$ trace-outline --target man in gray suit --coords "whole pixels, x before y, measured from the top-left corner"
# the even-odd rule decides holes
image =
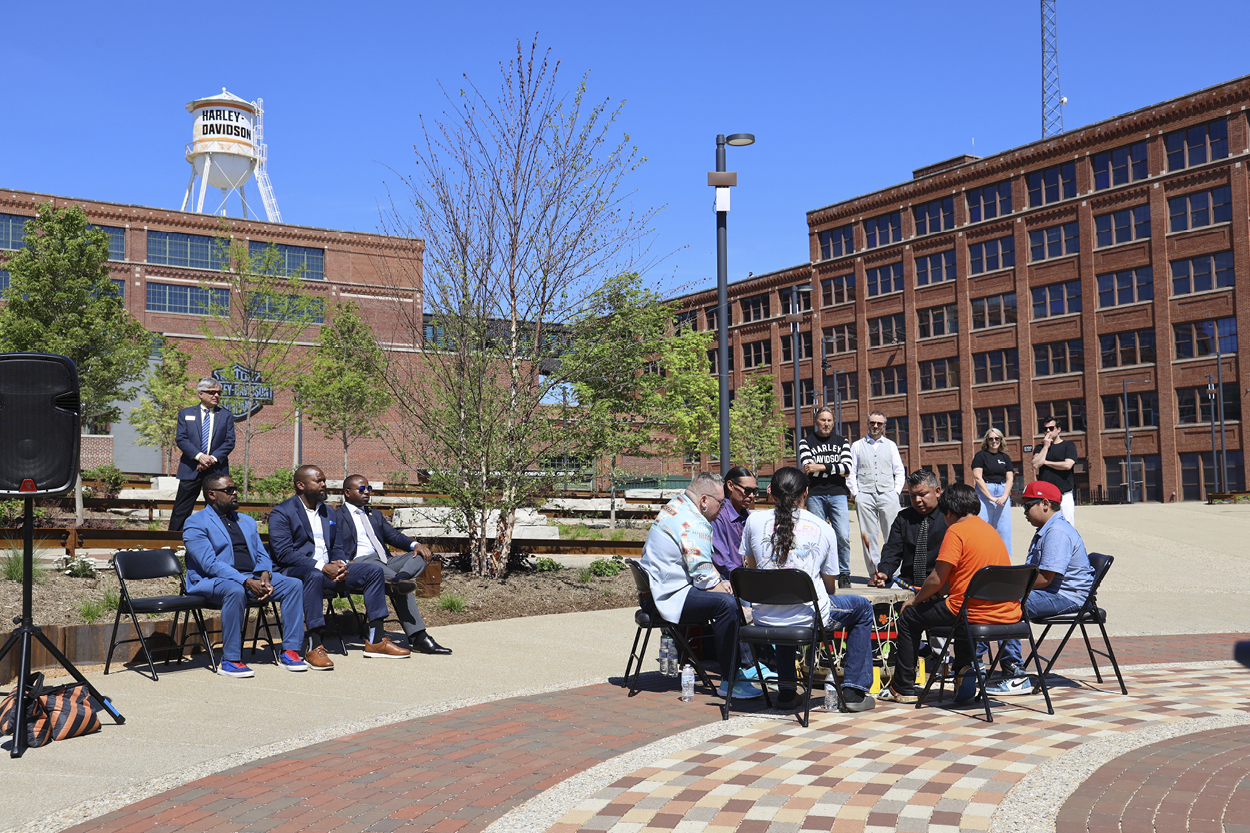
[[[345,557],[349,560],[377,562],[381,564],[388,584],[388,593],[408,640],[411,649],[422,653],[442,655],[450,654],[451,650],[440,645],[428,634],[413,592],[415,588],[414,578],[422,572],[431,556],[430,549],[399,532],[377,512],[369,507],[372,489],[364,475],[354,474],[344,480],[344,504],[337,509],[337,528]],[[387,545],[403,550],[403,554],[391,555]]]

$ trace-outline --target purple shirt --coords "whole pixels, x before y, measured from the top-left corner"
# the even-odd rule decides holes
[[[726,499],[716,519],[712,524],[713,534],[713,547],[712,560],[717,570],[727,580],[731,571],[736,568],[742,566],[742,560],[739,552],[741,540],[749,513],[745,512],[741,513]]]

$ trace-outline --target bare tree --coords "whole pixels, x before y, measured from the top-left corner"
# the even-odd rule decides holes
[[[417,360],[391,361],[387,371],[392,393],[403,414],[395,444],[404,463],[430,468],[433,485],[453,499],[458,530],[470,537],[475,572],[496,577],[506,571],[517,510],[533,503],[546,484],[539,474],[548,455],[561,452],[568,438],[559,412],[559,386],[604,371],[589,362],[567,367],[557,361],[585,300],[637,261],[653,210],[634,215],[622,187],[624,177],[643,161],[627,137],[611,138],[620,108],[586,102],[586,77],[569,92],[558,86],[558,63],[534,43],[527,52],[519,41],[514,59],[502,65],[499,94],[490,97],[465,76],[463,88],[444,91],[447,106],[442,115],[423,125],[423,141],[416,151],[417,172],[403,181],[411,191],[412,209],[394,212],[395,231],[425,240],[425,310],[396,308],[408,342],[425,345]],[[499,517],[492,547],[488,534],[495,510]]]

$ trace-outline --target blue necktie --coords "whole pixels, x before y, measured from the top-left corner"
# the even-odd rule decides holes
[[[205,454],[209,454],[211,450],[210,446],[211,432],[211,412],[205,411],[202,417],[202,443]]]

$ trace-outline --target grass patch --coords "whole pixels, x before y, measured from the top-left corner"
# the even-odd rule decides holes
[[[620,541],[624,539],[625,535],[624,530],[619,530],[619,529],[611,532],[609,537],[611,541]]]
[[[0,557],[0,575],[6,580],[21,582],[24,576],[23,551],[19,548],[10,548],[7,553]],[[32,579],[34,583],[44,583],[47,577],[45,568],[37,560],[32,563]]]
[[[106,610],[104,602],[97,600],[83,600],[79,606],[79,612],[84,621],[89,624],[93,624],[105,614]]]
[[[112,612],[118,609],[120,602],[120,596],[118,588],[106,587],[103,591],[103,597],[101,602],[106,612]]]
[[[340,611],[350,609],[348,598],[335,597],[332,601],[334,611]],[[351,600],[356,604],[358,610],[364,606],[364,599],[363,595],[357,594],[351,594]]]
[[[590,583],[595,575],[590,568],[584,567],[578,569],[578,578],[579,582],[586,584]]]
[[[439,596],[437,603],[437,607],[442,610],[455,613],[463,612],[466,608],[466,600],[461,596],[454,593],[446,593]]]

